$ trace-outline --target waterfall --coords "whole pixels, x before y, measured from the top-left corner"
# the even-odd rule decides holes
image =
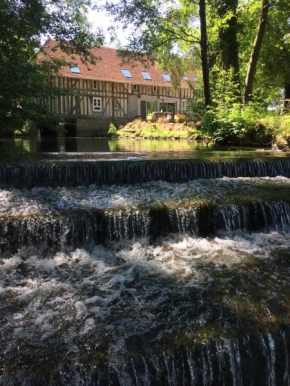
[[[35,162],[0,164],[0,186],[4,187],[8,186],[19,187],[48,186],[74,186],[94,184],[131,184],[139,182],[154,181],[160,180],[172,182],[180,182],[203,178],[240,177],[258,177],[267,176],[271,177],[280,176],[290,177],[290,162],[288,159],[260,160],[237,160],[233,161],[227,160],[212,161],[192,160],[166,160],[144,161],[92,161],[88,162],[84,161],[64,162],[59,161],[49,162]]]
[[[42,213],[38,215],[11,217],[7,217],[0,222],[1,249],[3,253],[8,250],[15,252],[19,248],[26,246],[41,248],[50,248],[54,250],[81,247],[91,247],[95,244],[106,244],[113,241],[126,241],[141,237],[150,237],[151,241],[174,233],[194,235],[198,237],[216,234],[220,231],[234,232],[247,231],[252,232],[272,229],[286,231],[290,228],[290,204],[286,202],[275,201],[244,204],[237,204],[221,206],[206,205],[198,207],[185,207],[169,208],[165,206],[153,207],[146,210],[121,210],[115,211],[107,210],[78,211],[69,214],[61,213]]]
[[[184,347],[168,352],[163,352],[157,355],[138,356],[118,365],[110,365],[100,364],[96,369],[71,363],[69,368],[63,368],[60,363],[52,379],[48,380],[41,375],[41,369],[36,370],[39,374],[30,376],[29,384],[58,385],[79,384],[79,382],[89,385],[114,385],[118,386],[129,385],[148,385],[167,386],[182,385],[211,386],[228,385],[241,386],[246,385],[289,386],[289,330],[281,330],[269,334],[253,333],[239,339],[229,339],[213,340],[206,344],[194,347]]]
[[[289,304],[290,240],[290,159],[275,159],[199,160],[71,161],[1,162],[0,167],[0,365],[0,385],[55,386],[81,385],[152,386],[290,386],[290,337]]]

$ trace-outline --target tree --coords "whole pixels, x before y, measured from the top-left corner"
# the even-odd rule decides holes
[[[221,61],[223,69],[228,70],[232,67],[237,75],[239,75],[238,43],[237,40],[237,14],[238,0],[218,0],[216,3],[218,16],[222,21],[219,30],[219,39],[221,54]]]
[[[208,48],[207,27],[206,18],[206,7],[205,0],[200,0],[199,3],[200,26],[201,44],[200,42],[201,49],[201,53],[202,71],[203,75],[204,93],[205,102],[206,106],[211,106],[212,102],[211,97],[210,85],[209,76],[208,50]]]
[[[126,0],[122,0],[117,4],[108,2],[105,9],[114,17],[116,21],[122,21],[125,27],[129,26],[136,31],[130,35],[129,42],[120,54],[128,58],[138,58],[139,60],[153,58],[165,69],[170,70],[174,73],[179,69],[179,74],[175,74],[176,81],[178,76],[183,75],[186,68],[191,60],[193,52],[200,59],[203,71],[204,91],[205,103],[210,106],[211,100],[209,80],[209,69],[207,52],[208,48],[206,12],[206,4],[205,0],[192,1],[193,0],[182,0],[178,3],[168,3],[161,0],[152,1],[142,0],[134,0],[128,3]],[[182,64],[179,60],[179,68],[176,67],[177,57],[179,55],[185,59]],[[201,28],[198,25],[200,22]]]
[[[284,89],[285,98],[290,98],[290,69],[289,65],[290,61],[290,26],[289,22],[290,8],[290,2],[282,0],[271,6],[268,18],[267,30],[265,36],[262,49],[260,55],[260,67],[257,76],[257,82],[260,88],[271,92],[270,95],[279,92],[280,89]]]
[[[37,53],[41,46],[42,39],[54,37],[62,48],[73,53],[82,53],[85,60],[91,60],[90,46],[98,42],[98,37],[89,32],[83,13],[83,9],[88,6],[88,3],[75,0],[2,0],[0,4],[0,67],[1,71],[0,84],[0,134],[13,133],[13,129],[21,129],[25,121],[30,120],[36,121],[43,118],[47,113],[46,109],[38,104],[36,99],[40,97],[44,98],[55,95],[59,91],[52,88],[49,83],[49,77],[57,72],[58,68],[65,63],[60,61],[40,62],[37,58]],[[71,42],[67,45],[67,41]]]
[[[247,104],[252,98],[254,81],[256,73],[259,56],[261,50],[264,37],[266,29],[267,22],[269,9],[270,5],[269,0],[262,0],[261,11],[256,35],[249,61],[248,66],[245,83],[244,99],[244,103]]]

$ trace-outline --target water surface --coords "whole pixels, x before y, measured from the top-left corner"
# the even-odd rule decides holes
[[[190,158],[220,158],[263,157],[288,157],[290,154],[279,151],[273,151],[268,148],[217,147],[202,141],[174,140],[125,139],[82,138],[17,138],[15,139],[0,139],[0,160],[43,159],[58,159],[69,160],[77,159],[81,160],[92,159],[96,160],[101,159],[162,159],[181,158],[185,159]]]

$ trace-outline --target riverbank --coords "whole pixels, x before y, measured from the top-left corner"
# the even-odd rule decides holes
[[[198,140],[203,140],[207,143],[214,142],[217,144],[225,146],[258,147],[272,147],[276,150],[289,150],[290,142],[290,115],[285,115],[281,116],[277,115],[269,115],[243,126],[237,130],[230,130],[226,131],[224,128],[216,131],[206,129],[206,124],[202,125],[202,122],[195,123],[163,122],[141,121],[139,118],[127,124],[123,127],[117,128],[111,123],[108,133],[112,137],[120,138],[145,139],[175,139]]]
[[[118,130],[111,125],[110,128],[109,133],[120,138],[134,138],[157,139],[177,139],[200,140],[206,140],[208,137],[204,135],[200,129],[192,125],[188,125],[184,123],[172,122],[160,122],[142,121],[136,119]]]

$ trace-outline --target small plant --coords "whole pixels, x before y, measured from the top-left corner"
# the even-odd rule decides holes
[[[110,123],[109,127],[108,134],[110,137],[116,137],[118,135],[117,130],[117,129],[113,123]]]

